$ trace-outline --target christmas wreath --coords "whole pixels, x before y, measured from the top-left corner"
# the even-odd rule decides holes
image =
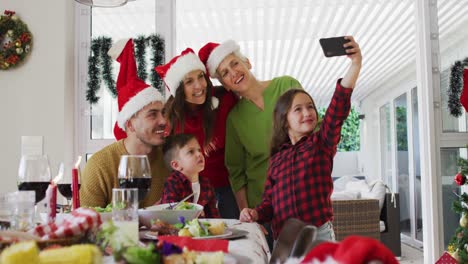
[[[32,35],[27,26],[15,13],[15,11],[5,10],[3,15],[0,16],[0,69],[5,70],[18,66],[26,57],[30,53],[32,45]]]

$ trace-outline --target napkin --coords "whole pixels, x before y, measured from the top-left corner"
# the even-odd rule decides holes
[[[91,209],[85,208],[79,208],[64,216],[63,222],[57,223],[51,223],[37,226],[29,232],[37,236],[41,237],[41,240],[55,239],[60,238],[72,237],[82,235],[91,230],[97,229],[102,223],[101,219],[100,214],[95,211]]]
[[[181,247],[181,248],[186,247],[190,250],[195,251],[203,251],[207,252],[222,251],[228,254],[228,246],[229,242],[228,240],[214,239],[207,240],[199,239],[194,239],[190,237],[178,236],[158,236],[158,239],[161,243],[165,241]]]

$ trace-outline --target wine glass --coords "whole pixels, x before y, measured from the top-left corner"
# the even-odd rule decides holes
[[[146,155],[122,155],[120,161],[118,171],[119,188],[138,188],[138,200],[141,202],[146,196],[150,188],[151,184],[151,171],[148,159]]]
[[[51,173],[50,169],[49,162],[47,155],[23,155],[21,158],[18,173],[18,191],[26,191],[30,190],[35,191],[35,204],[44,199],[46,194],[46,191],[51,180]]]
[[[62,196],[66,198],[66,202],[67,202],[66,206],[63,211],[67,211],[71,209],[71,200],[73,196],[72,183],[71,169],[67,169],[62,178],[57,185],[58,190]],[[80,182],[78,185],[78,191],[80,187]]]

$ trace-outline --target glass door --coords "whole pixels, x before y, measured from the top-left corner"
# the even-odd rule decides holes
[[[399,96],[393,100],[392,104],[388,103],[380,108],[380,134],[381,156],[381,170],[382,178],[392,191],[399,193],[400,199],[400,225],[403,241],[414,246],[421,247],[423,239],[422,230],[421,185],[419,142],[419,123],[417,96],[417,89],[415,88]]]

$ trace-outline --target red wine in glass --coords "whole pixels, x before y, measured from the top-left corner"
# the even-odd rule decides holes
[[[33,182],[20,182],[18,185],[18,190],[21,191],[35,191],[35,202],[36,204],[40,201],[44,199],[46,194],[46,191],[49,185],[49,182],[37,182],[31,181]]]
[[[71,200],[73,195],[72,190],[72,184],[70,183],[61,183],[57,185],[59,191],[67,200]],[[80,184],[79,183],[78,188],[80,188]]]
[[[137,188],[138,190],[138,200],[141,202],[146,196],[150,188],[151,184],[151,178],[129,178],[127,179],[123,178],[119,178],[119,187],[122,188]]]

